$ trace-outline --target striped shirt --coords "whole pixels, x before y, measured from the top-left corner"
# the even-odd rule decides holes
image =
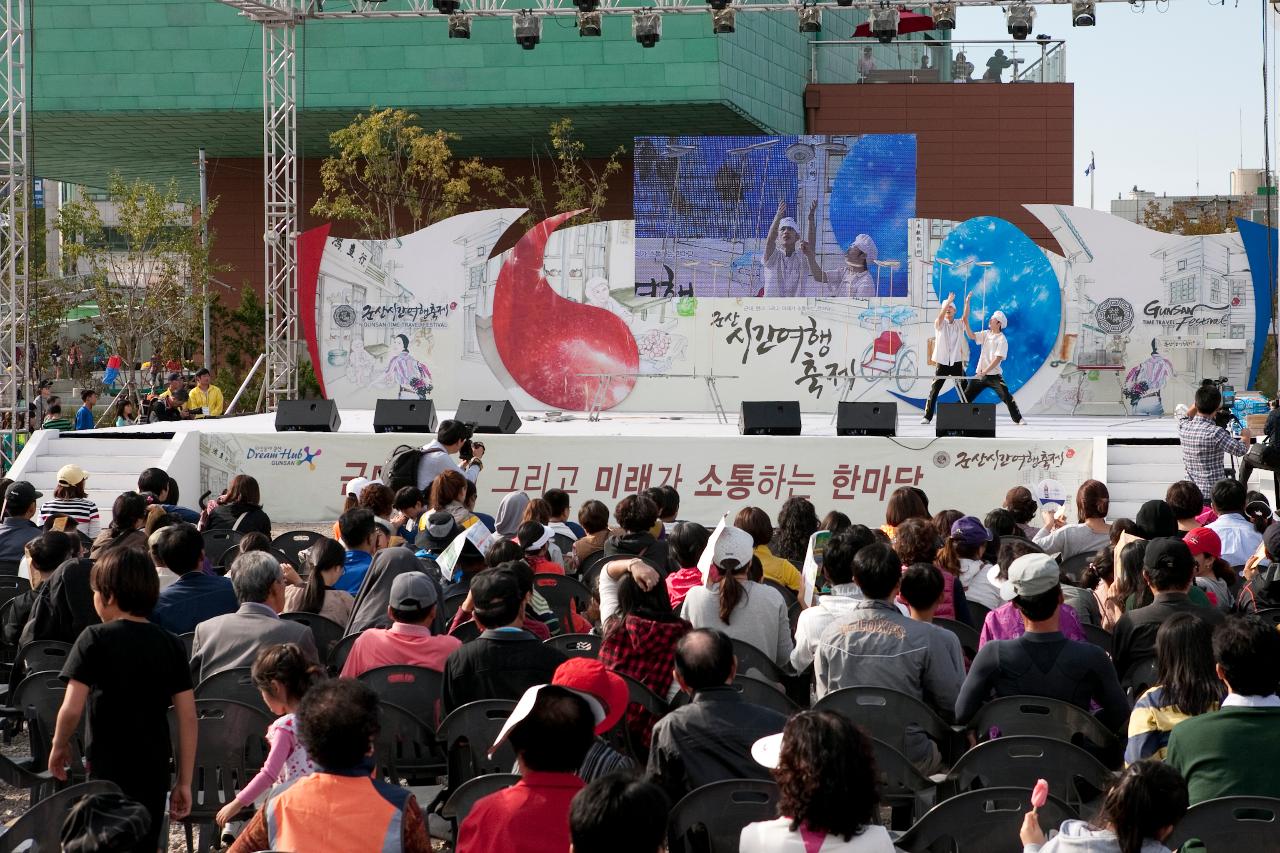
[[[1216,483],[1226,477],[1223,453],[1230,453],[1234,456],[1243,456],[1247,451],[1247,445],[1242,441],[1233,437],[1226,429],[1218,426],[1209,418],[1198,415],[1194,417],[1183,416],[1178,419],[1178,429],[1185,469],[1189,479],[1196,484],[1204,496],[1210,496]]]
[[[65,515],[75,520],[78,526],[79,531],[85,534],[91,539],[96,537],[100,531],[100,517],[98,508],[94,502],[86,498],[52,498],[43,502],[40,509],[40,524],[53,515]]]
[[[1136,702],[1129,718],[1128,735],[1124,758],[1126,765],[1150,758],[1164,761],[1170,734],[1175,725],[1191,717],[1175,706],[1167,704],[1163,686],[1157,685],[1147,690]]]

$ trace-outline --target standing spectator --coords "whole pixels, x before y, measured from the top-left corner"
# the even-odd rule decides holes
[[[865,685],[898,690],[924,702],[945,719],[951,719],[964,673],[961,647],[955,635],[940,627],[912,620],[894,605],[902,578],[901,562],[889,546],[876,543],[860,549],[853,561],[853,575],[865,599],[855,603],[845,618],[828,626],[820,636],[815,657],[816,692],[819,697],[846,686]],[[907,756],[922,772],[933,773],[943,766],[940,750],[917,725],[907,724],[905,742]]]
[[[1188,480],[1183,480],[1171,484],[1166,492],[1165,501],[1172,511],[1177,522],[1178,529],[1184,532],[1188,532],[1202,526],[1197,518],[1204,510],[1206,501],[1196,484]]]
[[[206,530],[226,529],[243,534],[258,532],[270,539],[272,534],[271,520],[262,508],[259,485],[254,477],[243,474],[237,474],[231,480],[219,506],[210,514]]]
[[[858,551],[875,541],[875,536],[865,525],[851,525],[848,529],[832,535],[828,541],[823,556],[821,570],[830,591],[820,596],[816,605],[806,608],[799,615],[795,632],[795,644],[789,661],[796,672],[803,673],[813,662],[819,639],[826,628],[834,622],[843,622],[851,614],[855,604],[863,599],[863,593],[853,579],[853,561]]]
[[[958,577],[963,587],[966,601],[974,601],[993,611],[1004,603],[997,588],[988,578],[989,566],[982,558],[991,536],[978,518],[966,515],[952,523],[947,537],[937,555],[936,565],[953,576]]]
[[[41,507],[41,523],[53,514],[64,514],[75,520],[79,529],[92,539],[98,536],[101,531],[99,511],[95,503],[87,497],[85,485],[88,475],[80,466],[73,463],[65,465],[58,471],[53,500],[46,501]]]
[[[1239,439],[1234,438],[1226,429],[1216,424],[1215,416],[1222,403],[1221,391],[1211,385],[1202,385],[1195,391],[1195,403],[1184,415],[1178,418],[1178,429],[1184,465],[1188,477],[1200,490],[1203,495],[1211,495],[1215,486],[1225,476],[1224,454],[1229,453],[1234,456],[1244,456],[1253,440],[1253,432],[1244,428]]]
[[[77,431],[84,430],[92,430],[95,426],[95,420],[93,409],[98,399],[98,393],[91,389],[83,389],[81,393],[82,405],[76,412],[74,427]]]
[[[801,586],[801,573],[792,563],[781,557],[776,556],[770,551],[769,544],[775,534],[768,513],[757,507],[745,507],[736,514],[734,526],[747,532],[753,540],[753,554],[761,563],[764,574],[764,578],[789,589],[798,594]]]
[[[603,709],[593,696],[546,683],[526,690],[493,744],[491,752],[509,739],[516,754],[522,779],[512,787],[480,799],[459,826],[455,853],[563,853],[570,845],[568,818],[571,800],[585,785],[575,773],[595,740],[594,728],[606,717]]]
[[[391,583],[387,613],[392,623],[389,628],[369,628],[358,636],[342,669],[342,677],[357,678],[368,670],[383,666],[400,665],[417,666],[442,672],[450,655],[463,645],[456,637],[433,635],[430,627],[435,619],[437,603],[437,588],[423,572],[410,572],[397,575]]]
[[[41,424],[45,421],[49,404],[52,398],[52,381],[45,379],[38,382],[38,393],[32,402],[31,409],[31,423]]]
[[[1190,613],[1174,613],[1160,626],[1156,638],[1157,682],[1137,699],[1129,719],[1125,759],[1126,765],[1148,758],[1164,760],[1171,729],[1185,720],[1217,709],[1225,693],[1216,672],[1212,649],[1212,628]]]
[[[775,711],[747,703],[731,686],[738,670],[731,639],[718,630],[699,629],[686,634],[676,648],[676,677],[681,687],[691,698],[690,703],[673,710],[660,720],[654,728],[647,775],[675,802],[694,789],[716,781],[747,778],[768,779],[768,774],[751,756],[751,747],[759,738],[782,731],[786,718]]]
[[[299,612],[316,614],[329,619],[340,625],[346,625],[352,614],[354,599],[351,593],[334,588],[345,571],[345,552],[340,543],[330,538],[323,538],[312,545],[302,557],[307,574],[305,585],[299,586],[289,586],[286,591],[285,612]]]
[[[777,530],[770,545],[770,550],[777,556],[790,561],[797,571],[802,569],[807,552],[810,538],[819,528],[816,512],[812,503],[805,497],[793,497],[785,501],[779,512]]]
[[[346,549],[344,557],[344,571],[335,584],[335,588],[354,596],[359,590],[376,554],[387,546],[389,538],[383,528],[378,525],[372,511],[365,508],[358,508],[343,514],[339,520],[342,541]]]
[[[748,824],[741,832],[740,853],[808,853],[819,850],[831,853],[894,853],[895,848],[888,832],[879,822],[878,776],[870,739],[847,718],[828,711],[804,711],[790,718],[781,734],[766,736],[751,749],[755,759],[771,769],[779,787],[778,819]]]
[[[74,340],[68,350],[67,358],[69,369],[69,378],[75,379],[80,376],[84,361],[83,352],[78,342]]]
[[[714,543],[713,563],[720,573],[719,582],[711,586],[695,587],[689,590],[683,604],[681,614],[693,627],[716,629],[735,639],[748,643],[770,657],[781,667],[787,666],[794,644],[791,634],[786,602],[779,592],[762,583],[746,579],[755,547],[751,535],[736,527],[725,527]],[[605,580],[618,564],[614,563],[607,566],[601,577],[603,611]]]
[[[1233,567],[1241,567],[1262,543],[1262,535],[1245,515],[1247,492],[1245,485],[1234,479],[1221,479],[1212,487],[1212,506],[1218,518],[1206,526],[1217,534],[1221,543],[1221,558]]]
[[[187,404],[187,408],[196,418],[213,417],[220,417],[224,411],[224,403],[222,391],[218,386],[212,384],[212,376],[208,367],[203,367],[195,373],[196,385],[189,393]]]
[[[16,481],[11,484],[4,494],[3,511],[3,520],[0,524],[0,574],[16,575],[27,543],[40,535],[42,530],[32,520],[36,513],[38,499],[44,496],[27,481]]]
[[[573,553],[580,567],[585,559],[595,553],[602,551],[609,534],[608,526],[609,512],[606,505],[596,500],[588,500],[579,508],[578,520],[584,531],[585,535],[573,544]]]
[[[1166,761],[1186,778],[1192,806],[1209,799],[1232,796],[1255,796],[1280,798],[1280,740],[1274,736],[1280,720],[1280,696],[1276,696],[1280,678],[1280,635],[1273,626],[1260,620],[1231,617],[1213,633],[1213,649],[1217,673],[1228,692],[1219,709],[1184,721],[1174,727],[1169,737]]]
[[[417,472],[417,487],[424,492],[430,489],[438,476],[447,471],[456,472],[475,483],[483,467],[484,445],[478,445],[472,449],[473,457],[460,465],[452,459],[471,440],[472,429],[460,421],[449,419],[441,422],[438,426],[435,440],[423,446]]]
[[[1015,486],[1007,492],[1003,501],[1002,507],[1012,513],[1018,529],[1022,535],[1030,539],[1034,537],[1039,530],[1030,523],[1034,520],[1039,509],[1039,505],[1031,491],[1026,486]]]
[[[578,776],[587,783],[606,775],[620,771],[633,771],[637,767],[634,759],[615,750],[601,736],[615,728],[624,716],[629,700],[629,689],[623,678],[607,668],[599,660],[576,656],[565,661],[557,667],[551,683],[594,698],[602,707],[605,716],[595,726],[595,737],[577,772]]]
[[[87,628],[76,641],[61,672],[67,686],[48,758],[49,771],[57,779],[66,781],[71,742],[87,704],[90,708],[86,758],[91,778],[115,782],[126,796],[143,804],[150,816],[150,830],[139,850],[156,851],[161,835],[167,836],[165,800],[169,792],[169,817],[178,821],[189,813],[197,731],[195,702],[183,644],[175,637],[146,621],[159,593],[156,569],[144,552],[128,548],[111,550],[93,566],[91,583],[102,624]],[[176,781],[170,790],[170,735],[167,716],[172,705],[177,723]]]
[[[1101,481],[1090,479],[1081,484],[1076,494],[1077,523],[1067,524],[1064,518],[1059,518],[1054,509],[1046,509],[1042,515],[1045,523],[1032,540],[1047,553],[1058,555],[1059,560],[1065,561],[1081,553],[1092,553],[1105,546],[1110,540],[1110,526],[1105,518],[1109,509],[1109,493],[1106,486]]]
[[[679,522],[670,533],[667,540],[672,561],[679,568],[666,577],[665,582],[670,604],[673,609],[680,609],[689,590],[695,587],[703,585],[702,573],[697,564],[709,540],[709,532],[703,525],[693,522]]]
[[[300,741],[317,770],[276,793],[257,812],[228,853],[250,853],[268,849],[306,851],[356,851],[377,850],[389,853],[429,853],[432,849],[423,814],[412,792],[374,776],[371,756],[379,730],[378,697],[367,685],[353,679],[336,679],[317,682],[307,692],[297,709],[297,728]]]
[[[236,612],[239,605],[231,580],[201,571],[204,560],[204,548],[203,537],[191,524],[177,523],[164,528],[154,534],[155,540],[151,547],[160,560],[178,578],[160,593],[151,616],[153,622],[174,634],[181,635],[194,631],[199,624],[215,617]]]
[[[616,772],[596,779],[574,796],[570,807],[569,822],[573,853],[665,853],[667,846],[666,830],[671,803],[659,787],[622,772]]]

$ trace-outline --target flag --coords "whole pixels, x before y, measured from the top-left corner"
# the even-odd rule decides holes
[[[1091,159],[1089,164],[1084,171],[1085,176],[1089,176],[1093,172],[1096,167],[1095,161],[1092,151],[1091,153]]]

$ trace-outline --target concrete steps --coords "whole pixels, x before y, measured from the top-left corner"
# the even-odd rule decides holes
[[[55,437],[47,440],[42,452],[29,458],[21,470],[15,468],[16,479],[27,479],[50,500],[53,495],[57,472],[64,464],[77,463],[88,473],[87,496],[98,506],[104,527],[110,522],[112,505],[121,492],[136,491],[138,475],[146,468],[160,465],[172,441],[168,438],[147,439],[143,438],[117,439],[79,437]]]

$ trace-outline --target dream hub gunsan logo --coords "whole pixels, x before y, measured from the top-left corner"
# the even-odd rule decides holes
[[[299,450],[280,446],[264,446],[262,447],[250,447],[245,452],[245,460],[265,462],[273,466],[291,466],[306,465],[312,471],[317,469],[316,459],[321,455],[323,449],[319,448],[312,450],[309,445]]]

